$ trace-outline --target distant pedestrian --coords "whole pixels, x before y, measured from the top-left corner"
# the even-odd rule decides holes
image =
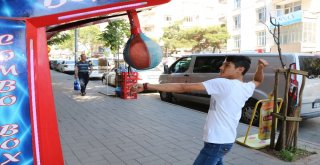
[[[86,87],[89,81],[89,76],[92,72],[93,68],[92,69],[92,64],[91,62],[86,60],[86,56],[85,54],[81,54],[80,59],[75,65],[75,78],[79,78],[81,89],[81,95],[84,96],[86,95]]]
[[[211,97],[210,102],[210,106],[204,128],[204,133],[203,138],[204,142],[204,146],[195,160],[193,165],[223,165],[223,156],[230,151],[236,138],[236,131],[241,115],[241,110],[245,103],[253,94],[255,88],[261,84],[264,78],[263,70],[268,64],[268,62],[262,59],[259,60],[256,72],[253,78],[253,81],[247,82],[243,82],[243,78],[245,74],[250,68],[251,60],[248,56],[226,56],[225,60],[220,68],[220,78],[216,78],[199,83],[178,83],[156,84],[150,84],[146,83],[142,84],[136,84],[131,87],[131,92],[141,92],[145,90],[156,90],[166,92],[174,92],[178,93],[196,91],[206,91]]]

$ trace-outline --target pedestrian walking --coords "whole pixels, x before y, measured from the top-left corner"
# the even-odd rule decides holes
[[[220,68],[220,77],[202,82],[198,83],[178,83],[156,84],[150,84],[146,83],[142,84],[136,84],[131,87],[131,92],[141,92],[147,90],[156,90],[166,92],[174,92],[178,93],[196,91],[205,91],[211,96],[210,103],[210,107],[207,116],[203,134],[204,146],[195,160],[193,165],[223,165],[223,158],[231,149],[236,138],[236,131],[241,115],[241,110],[248,98],[252,96],[255,88],[261,84],[264,78],[263,70],[268,64],[267,60],[260,59],[254,76],[252,81],[244,83],[243,78],[245,74],[250,68],[251,60],[248,56],[226,56],[225,60]]]
[[[92,64],[89,60],[88,62],[85,54],[81,54],[80,57],[80,61],[75,64],[75,77],[76,79],[79,78],[80,84],[81,89],[80,89],[82,97],[86,95],[86,87],[89,81],[89,76],[92,72],[93,68],[92,69]]]

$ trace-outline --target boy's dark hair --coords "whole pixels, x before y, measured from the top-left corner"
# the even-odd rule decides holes
[[[230,62],[234,63],[236,68],[240,67],[244,67],[245,69],[242,73],[242,75],[245,75],[248,70],[249,70],[251,62],[251,59],[249,57],[245,56],[241,56],[229,55],[231,56],[226,56],[226,59],[224,59],[228,62]]]

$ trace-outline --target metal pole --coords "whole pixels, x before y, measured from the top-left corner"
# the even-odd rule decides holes
[[[276,69],[275,76],[275,81],[274,88],[273,92],[274,102],[273,114],[278,113],[278,108],[279,110],[277,102],[278,94],[279,75],[279,71],[277,70]],[[270,148],[273,149],[275,148],[275,139],[277,124],[277,117],[274,115],[272,115],[272,128],[271,133]]]
[[[75,30],[75,35],[74,33],[75,37],[74,43],[75,45],[75,58],[74,56],[75,63],[77,63],[77,59],[78,45],[78,39],[79,31],[77,27]]]

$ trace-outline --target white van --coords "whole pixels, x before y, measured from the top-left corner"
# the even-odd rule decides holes
[[[227,55],[243,55],[251,57],[251,67],[244,77],[244,81],[251,81],[255,73],[258,59],[262,58],[268,61],[271,64],[264,70],[265,76],[264,82],[256,89],[253,95],[246,103],[243,109],[241,120],[246,123],[250,121],[253,108],[256,102],[259,100],[268,98],[268,94],[272,92],[274,87],[275,69],[281,68],[281,62],[278,54],[256,54],[201,54],[185,56],[179,59],[169,67],[165,68],[165,72],[160,76],[159,81],[160,84],[165,83],[189,83],[202,82],[219,76],[219,68]],[[301,112],[301,117],[305,119],[309,118],[318,117],[320,116],[320,56],[315,55],[297,54],[283,54],[282,57],[286,67],[292,66],[290,67],[300,70],[307,71],[309,74],[306,80],[306,83],[304,88]],[[205,104],[209,104],[210,100],[210,96],[203,92],[179,93],[170,93],[160,92],[161,100],[171,102],[174,100],[185,100]],[[279,98],[284,96],[285,79],[284,76],[279,76]],[[300,87],[301,86],[302,76],[298,76],[294,78]],[[257,125],[259,118],[259,114],[256,114],[254,121]]]

